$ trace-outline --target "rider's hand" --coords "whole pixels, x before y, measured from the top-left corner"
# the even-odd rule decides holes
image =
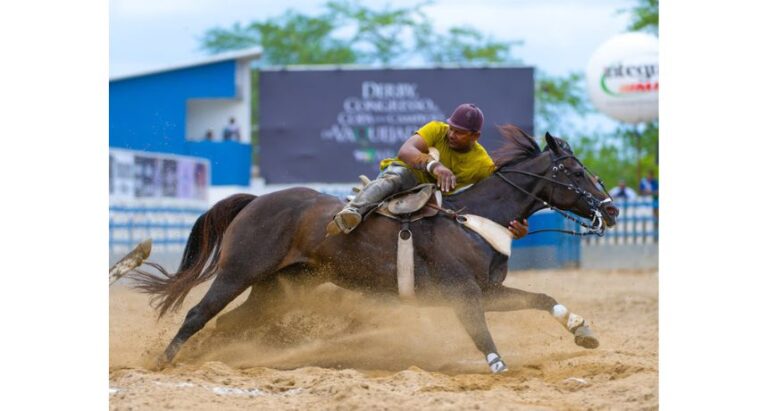
[[[511,221],[508,228],[512,234],[514,239],[519,239],[527,235],[528,231],[528,224],[527,219],[523,219],[522,222],[515,220]]]
[[[453,190],[456,186],[456,177],[450,169],[439,163],[432,169],[432,173],[436,179],[437,185],[443,192],[448,192]]]

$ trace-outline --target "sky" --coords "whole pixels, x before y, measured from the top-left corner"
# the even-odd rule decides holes
[[[512,48],[512,53],[526,64],[533,65],[551,74],[562,75],[572,71],[584,71],[591,54],[605,41],[615,35],[626,31],[629,21],[629,13],[619,13],[619,9],[627,9],[635,4],[630,0],[593,0],[585,1],[543,0],[435,0],[423,9],[440,32],[454,26],[475,28],[497,40],[523,40],[523,45]],[[109,0],[110,77],[191,62],[205,58],[207,54],[199,49],[201,37],[207,29],[215,27],[230,27],[237,22],[243,24],[280,15],[289,9],[312,15],[321,14],[325,1],[295,0],[266,1],[224,0]],[[369,7],[377,9],[388,4],[394,7],[411,7],[415,2],[411,0],[374,1],[364,2]]]

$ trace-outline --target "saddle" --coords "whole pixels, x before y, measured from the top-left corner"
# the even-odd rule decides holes
[[[405,221],[412,222],[425,218],[433,217],[438,213],[438,209],[442,204],[442,196],[434,184],[426,183],[417,186],[409,190],[398,193],[383,201],[373,212],[403,222]],[[427,207],[430,204],[437,207]]]

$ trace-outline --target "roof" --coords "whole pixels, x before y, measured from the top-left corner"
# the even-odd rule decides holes
[[[149,69],[131,73],[117,75],[110,77],[110,81],[117,81],[126,79],[182,69],[230,60],[251,59],[256,59],[260,57],[262,53],[262,47],[251,48],[238,50],[216,54],[201,60],[168,66],[160,68]]]

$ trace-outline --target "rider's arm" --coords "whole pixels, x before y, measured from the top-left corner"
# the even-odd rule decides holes
[[[418,169],[425,170],[435,177],[437,186],[444,192],[448,192],[452,190],[456,187],[456,178],[452,171],[431,157],[428,153],[429,148],[427,143],[423,137],[418,134],[413,134],[401,147],[398,154],[398,158],[410,166]],[[426,169],[429,164],[431,166],[429,170]]]
[[[407,140],[402,145],[398,153],[398,158],[413,168],[424,170],[428,162],[432,160],[428,153],[428,146],[423,137],[418,134],[414,134]]]

